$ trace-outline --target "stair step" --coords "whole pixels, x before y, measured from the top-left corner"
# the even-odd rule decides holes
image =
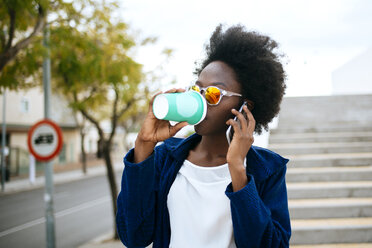
[[[317,219],[322,218],[347,218],[368,217],[372,217],[372,198],[328,198],[326,199],[293,199],[289,200],[289,208],[291,219],[308,219],[313,218]]]
[[[372,132],[327,132],[323,133],[291,133],[285,134],[281,133],[273,134],[270,133],[269,144],[292,143],[300,142],[301,143],[324,142],[324,143],[329,142],[355,142],[372,141]]]
[[[279,117],[278,127],[270,130],[270,134],[284,134],[305,133],[328,133],[333,132],[331,133],[356,132],[372,132],[372,127],[370,126],[351,125],[347,126],[334,126],[330,127],[320,126],[300,126],[294,127],[293,123],[291,126],[282,125],[282,122]]]
[[[319,167],[299,168],[289,167],[287,171],[286,178],[286,182],[309,182],[332,181],[365,181],[372,180],[372,166],[360,166],[356,167]]]
[[[335,153],[349,153],[372,152],[372,142],[334,142],[320,143],[316,142],[314,143],[293,143],[273,144],[269,144],[268,148],[280,154],[304,154]]]
[[[305,199],[314,198],[335,198],[358,197],[372,197],[372,181],[351,181],[353,182],[345,181],[340,182],[303,182],[297,183],[288,182],[287,185],[288,195],[289,199],[300,199],[307,198]]]
[[[321,153],[313,154],[307,154],[289,155],[281,154],[282,156],[287,158],[291,161],[288,162],[289,167],[332,167],[355,166],[372,166],[372,152],[368,152],[364,153],[358,152],[360,153],[339,153],[319,154]]]
[[[372,243],[355,243],[351,244],[330,244],[312,245],[293,245],[289,247],[291,248],[372,248]]]
[[[316,244],[339,243],[345,243],[372,242],[372,218],[344,218],[340,219],[311,219],[307,220],[299,219],[291,221],[292,233],[291,244]]]

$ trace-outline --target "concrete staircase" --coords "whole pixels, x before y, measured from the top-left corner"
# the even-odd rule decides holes
[[[278,127],[270,132],[269,148],[290,159],[286,176],[292,227],[291,247],[295,248],[318,247],[364,247],[372,247],[372,95],[356,96],[333,96],[285,98],[282,104]]]

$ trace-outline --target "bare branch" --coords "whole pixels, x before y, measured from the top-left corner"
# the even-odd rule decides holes
[[[137,98],[133,98],[129,101],[127,103],[125,107],[124,107],[117,113],[118,94],[115,90],[116,96],[113,109],[112,124],[112,129],[109,140],[111,141],[112,140],[116,130],[117,124],[117,122],[120,118],[122,116],[129,110],[134,103],[138,101],[138,99]]]
[[[126,113],[134,103],[138,101],[140,99],[134,98],[132,99],[131,99],[123,109],[120,109],[122,110],[118,113],[117,117],[118,119]]]
[[[99,122],[84,109],[82,108],[77,109],[80,111],[83,116],[87,119],[96,127],[100,137],[103,138],[104,138],[104,133],[102,129],[99,124]],[[79,102],[76,92],[73,92],[74,101],[77,102]]]
[[[14,9],[9,8],[8,11],[8,12],[10,19],[10,25],[8,35],[9,38],[7,43],[5,47],[5,50],[8,50],[11,46],[14,37],[15,23],[15,18],[16,14],[14,10]]]
[[[17,51],[26,47],[30,42],[33,37],[44,28],[45,24],[45,14],[43,9],[41,5],[39,5],[38,9],[39,15],[38,13],[38,18],[36,24],[35,24],[33,32],[26,38],[17,43],[14,47]]]
[[[109,139],[110,144],[112,140],[114,135],[115,135],[117,123],[117,106],[119,98],[118,91],[116,87],[115,90],[115,99],[113,105],[112,117],[111,124],[112,130],[111,128],[111,133]]]
[[[79,110],[85,118],[87,118],[95,127],[96,125],[97,131],[98,129],[99,136],[103,138],[104,137],[104,133],[101,127],[100,126],[98,121],[94,119],[91,115],[86,112],[87,111],[83,109],[79,109]]]
[[[5,36],[3,32],[0,32],[0,37],[1,45],[1,49],[2,51],[5,50],[6,40],[5,41]]]

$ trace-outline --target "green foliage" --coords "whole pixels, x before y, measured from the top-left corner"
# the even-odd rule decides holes
[[[41,67],[43,58],[46,52],[42,44],[42,31],[47,22],[52,23],[62,23],[66,21],[77,20],[81,15],[81,11],[75,7],[79,5],[81,8],[92,1],[86,0],[82,0],[74,1],[75,6],[71,2],[67,3],[62,0],[56,0],[52,1],[44,0],[1,0],[0,6],[0,80],[1,90],[5,88],[16,90],[33,87],[41,82]]]
[[[9,89],[12,90],[27,89],[33,87],[40,84],[41,71],[42,63],[42,58],[45,51],[44,47],[38,42],[29,47],[28,47],[21,51],[19,53],[8,65],[4,67],[1,73],[0,78],[0,85],[4,86]]]
[[[0,80],[1,86],[12,89],[21,89],[34,86],[40,82],[43,58],[47,51],[42,44],[42,33],[38,32],[41,16],[48,11],[48,21],[50,33],[49,47],[52,71],[52,86],[54,91],[64,95],[74,112],[79,112],[95,126],[100,136],[100,146],[103,150],[108,172],[113,175],[110,156],[110,149],[117,124],[121,121],[129,131],[143,117],[143,113],[147,110],[148,100],[152,90],[156,90],[152,84],[150,90],[149,84],[159,77],[156,71],[144,74],[142,66],[131,57],[132,52],[137,46],[134,38],[129,35],[127,24],[118,18],[114,18],[114,12],[118,7],[117,2],[105,1],[77,0],[66,2],[59,0],[50,1],[44,0],[1,0],[0,16],[5,18],[0,18]],[[111,133],[107,135],[103,131],[101,124],[103,120],[111,120]],[[115,179],[112,175],[110,182],[113,200],[117,197]],[[138,44],[144,45],[154,43],[156,38],[147,38]],[[171,50],[167,49],[162,52],[168,59],[171,55]],[[22,49],[14,50],[20,42],[24,42]],[[15,26],[13,36],[9,31],[11,25]],[[10,13],[13,8],[15,12],[16,22]],[[117,207],[114,205],[114,214]]]
[[[2,0],[0,7],[0,16],[2,17],[0,20],[0,27],[3,32],[7,32],[10,30],[10,26],[12,15],[14,15],[15,20],[14,24],[17,37],[25,37],[26,34],[24,32],[29,30],[29,28],[34,26],[36,20],[39,14],[38,7],[41,6],[45,9],[47,9],[49,5],[48,1],[44,0],[42,1],[38,0]],[[2,42],[1,49],[3,49],[3,44]]]
[[[116,3],[106,4],[102,2],[96,2],[94,10],[89,14],[82,15],[78,20],[55,24],[51,26],[51,50],[54,84],[54,88],[64,94],[70,102],[70,106],[75,110],[80,111],[98,124],[103,119],[118,120],[135,105],[139,97],[138,87],[143,80],[142,66],[131,58],[128,53],[136,44],[133,38],[129,36],[126,23],[110,18],[116,7]]]
[[[50,49],[52,68],[52,81],[53,89],[64,95],[74,110],[79,111],[87,115],[98,124],[103,119],[117,120],[124,121],[147,111],[148,100],[153,91],[158,90],[160,80],[163,76],[163,68],[161,64],[152,71],[144,73],[141,65],[130,56],[137,47],[155,43],[156,37],[149,37],[137,42],[129,35],[128,25],[115,15],[115,11],[118,7],[118,3],[110,1],[77,0],[73,1],[56,0],[52,1],[44,0],[2,0],[0,8],[0,15],[5,17],[0,20],[1,33],[0,63],[1,65],[1,56],[7,52],[6,48],[11,35],[9,31],[10,26],[14,26],[14,37],[9,46],[14,47],[21,41],[27,39],[41,17],[47,12],[48,21],[50,32]],[[32,41],[25,47],[17,52],[11,60],[6,62],[0,73],[0,85],[13,90],[23,89],[39,85],[42,80],[42,64],[43,58],[47,51],[42,44],[42,32],[38,32],[32,37]],[[162,53],[166,58],[167,62],[172,53],[172,49],[165,49]]]
[[[37,40],[36,34],[34,39],[36,42],[34,46],[27,46],[23,49],[17,51],[14,47],[22,41],[27,39],[38,20],[42,15],[41,10],[47,9],[49,5],[47,1],[33,1],[11,0],[2,0],[0,6],[0,76],[0,81],[1,89],[6,88],[13,90],[21,88],[33,87],[39,81],[34,78],[40,70],[40,63],[43,53],[43,49],[41,45]]]

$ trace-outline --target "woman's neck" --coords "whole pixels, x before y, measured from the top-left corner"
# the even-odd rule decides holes
[[[195,148],[190,151],[190,155],[188,159],[202,166],[210,166],[208,165],[214,166],[226,163],[226,156],[228,149],[228,144],[225,135],[213,135],[211,136],[203,136],[199,144],[197,144]]]

